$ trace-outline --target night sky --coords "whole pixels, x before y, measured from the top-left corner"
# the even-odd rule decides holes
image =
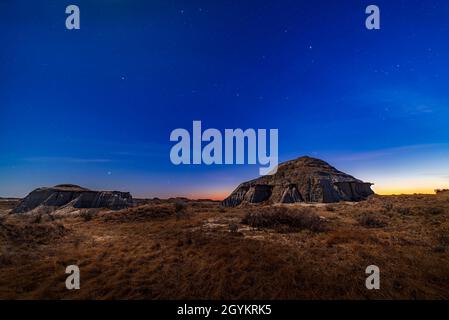
[[[361,179],[375,183],[374,190],[380,193],[432,192],[436,188],[449,187],[449,0],[331,1],[316,0],[300,1],[123,1],[36,1],[4,0],[0,4],[0,196],[24,196],[35,187],[72,183],[95,189],[131,191],[135,197],[176,196],[222,198],[241,182],[258,176],[259,165],[229,166],[174,166],[170,161],[170,132],[177,127],[191,130],[192,120],[201,120],[204,128],[278,128],[280,161],[307,155],[322,158],[338,168]],[[65,7],[70,4],[79,5],[81,13],[81,30],[65,29]],[[365,8],[371,4],[379,5],[381,12],[381,30],[367,30]]]

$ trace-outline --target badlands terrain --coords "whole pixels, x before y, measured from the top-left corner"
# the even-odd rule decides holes
[[[135,200],[135,206],[119,210],[71,208],[70,212],[35,210],[31,213],[13,213],[20,201],[16,199],[0,199],[0,299],[449,299],[449,196],[443,192],[436,195],[384,196],[372,195],[360,202],[272,204],[243,203],[235,207],[223,207],[220,202],[181,199],[159,200]],[[70,291],[65,288],[65,267],[72,264],[79,265],[81,273],[81,289]],[[373,264],[379,266],[381,274],[380,290],[367,290],[365,286],[365,268]]]

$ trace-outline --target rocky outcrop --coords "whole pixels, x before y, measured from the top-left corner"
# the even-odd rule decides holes
[[[310,202],[332,203],[342,201],[360,201],[375,193],[371,189],[372,184],[357,179],[336,169],[324,161],[315,158],[307,157],[300,157],[300,158],[280,164],[276,174],[269,176],[265,176],[243,183],[226,198],[222,204],[229,207],[240,205],[242,203],[259,203],[263,202],[272,203],[287,203]]]
[[[286,189],[285,187],[280,202],[283,203],[289,203],[304,202],[304,200],[295,185],[289,185]]]
[[[127,192],[111,191],[94,191],[74,185],[65,184],[52,187],[37,188],[24,198],[12,212],[13,213],[22,213],[30,211],[40,206],[59,208],[69,206],[76,208],[106,208],[114,210],[119,210],[130,206],[134,203],[131,194]]]

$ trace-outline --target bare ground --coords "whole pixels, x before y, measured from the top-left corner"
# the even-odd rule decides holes
[[[218,202],[188,202],[185,206],[165,201],[149,202],[137,207],[117,212],[88,210],[62,217],[57,215],[12,215],[8,213],[17,201],[0,200],[0,299],[449,299],[449,196],[414,195],[410,196],[375,196],[364,202],[312,206],[251,206],[227,209],[220,207]],[[81,290],[68,291],[65,287],[65,267],[72,264],[79,265],[81,272]],[[381,273],[381,289],[369,291],[365,286],[365,268],[373,264],[379,266]]]

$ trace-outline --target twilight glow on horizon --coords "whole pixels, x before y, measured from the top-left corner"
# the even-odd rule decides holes
[[[192,121],[200,119],[205,128],[279,129],[279,162],[306,155],[322,159],[338,169],[365,181],[374,183],[373,190],[378,194],[430,193],[439,188],[449,188],[449,4],[447,0],[414,1],[362,1],[290,0],[246,2],[236,1],[77,1],[81,14],[81,30],[66,30],[65,25],[67,1],[17,1],[0,2],[1,51],[0,57],[0,197],[23,197],[34,188],[71,182],[92,189],[130,191],[134,197],[184,197],[223,199],[241,182],[258,177],[260,165],[173,165],[170,160],[170,132],[176,128],[192,129]],[[379,5],[381,12],[381,30],[365,29],[365,8],[370,4]]]

